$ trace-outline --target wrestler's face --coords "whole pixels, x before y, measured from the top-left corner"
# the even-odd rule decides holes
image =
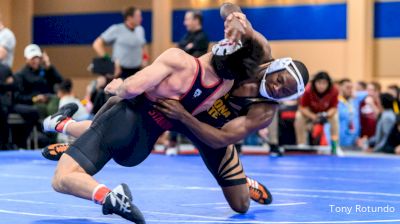
[[[294,77],[286,70],[282,70],[273,73],[266,76],[266,81],[265,83],[268,94],[274,98],[278,99],[288,97],[293,95],[293,94],[297,93],[297,83]]]

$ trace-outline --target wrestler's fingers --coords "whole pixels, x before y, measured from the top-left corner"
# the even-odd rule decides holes
[[[232,20],[234,15],[232,14],[230,14],[227,16],[225,21],[231,21]]]
[[[168,116],[169,112],[169,109],[155,105],[153,105],[154,108],[160,111]]]
[[[246,15],[244,13],[238,12],[234,12],[230,15],[237,17],[235,18],[246,19],[247,19]]]
[[[243,27],[243,28],[247,28],[248,27],[247,22],[247,21],[240,19],[239,20],[239,21]]]
[[[158,103],[164,107],[165,108],[170,108],[170,104],[167,102],[165,101],[167,100],[158,100],[157,103]]]

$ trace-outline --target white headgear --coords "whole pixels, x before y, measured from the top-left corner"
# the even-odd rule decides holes
[[[305,89],[304,82],[301,74],[291,58],[281,58],[273,61],[271,63],[268,68],[267,68],[261,81],[260,87],[259,90],[260,95],[271,100],[275,101],[280,102],[288,100],[293,100],[298,98],[304,93]],[[266,89],[266,76],[273,73],[282,70],[287,70],[292,77],[296,80],[297,84],[297,92],[292,95],[286,97],[280,98],[275,98],[269,95]],[[290,67],[292,65],[293,69]]]

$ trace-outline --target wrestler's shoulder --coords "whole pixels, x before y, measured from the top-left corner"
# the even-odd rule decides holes
[[[189,65],[187,64],[193,64],[196,62],[193,60],[193,56],[192,56],[188,54],[184,51],[178,48],[170,48],[163,52],[163,53],[161,57],[162,60],[175,67],[180,67],[184,68],[185,67]]]
[[[173,56],[171,57],[170,58],[170,59],[183,58],[187,58],[192,57],[192,56],[188,54],[184,51],[178,48],[170,48],[166,50],[163,53],[164,56]]]

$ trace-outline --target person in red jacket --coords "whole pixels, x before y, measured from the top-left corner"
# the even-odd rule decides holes
[[[330,123],[330,130],[333,141],[337,141],[338,131],[338,120],[337,116],[338,96],[338,91],[327,72],[318,72],[315,76],[311,83],[306,88],[304,95],[300,98],[299,109],[296,113],[295,126],[297,144],[304,145],[307,143],[307,124],[311,122],[315,124],[318,123],[322,124],[328,122]]]

